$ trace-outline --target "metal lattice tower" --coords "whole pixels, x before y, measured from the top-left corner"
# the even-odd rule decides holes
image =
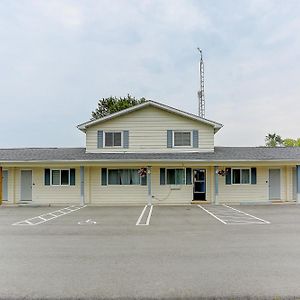
[[[198,113],[200,117],[205,118],[205,106],[204,87],[204,66],[202,54],[202,50],[199,48],[197,48],[200,53],[199,70],[200,88],[200,89],[198,92],[198,102],[199,100],[198,107]]]

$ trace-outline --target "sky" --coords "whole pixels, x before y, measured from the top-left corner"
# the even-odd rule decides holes
[[[283,137],[300,138],[300,1],[296,0],[244,0],[160,0],[99,0],[95,1],[41,0],[0,0],[0,148],[27,147],[81,147],[85,145],[84,135],[75,126],[90,119],[92,111],[96,108],[98,100],[110,96],[125,97],[128,93],[138,98],[145,97],[196,114],[198,109],[197,91],[199,87],[198,68],[199,54],[195,48],[203,48],[205,78],[206,118],[222,123],[224,127],[215,135],[215,144],[219,146],[263,146],[265,134],[275,132]]]

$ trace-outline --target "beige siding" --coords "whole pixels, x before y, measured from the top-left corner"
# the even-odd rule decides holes
[[[32,180],[33,184],[32,189],[32,203],[35,204],[80,204],[80,187],[79,168],[76,168],[76,186],[44,186],[44,168],[40,167],[30,168],[25,168],[28,170],[32,170]],[[15,203],[19,203],[22,201],[20,199],[21,181],[20,181],[21,168],[15,168],[15,185],[14,189],[15,197]],[[56,166],[52,168],[67,168],[63,167]],[[9,190],[13,190],[11,186]]]
[[[225,185],[225,177],[220,176],[218,177],[219,185],[219,193],[216,199],[221,203],[238,203],[247,202],[245,203],[269,202],[269,167],[257,167],[257,184],[237,185]],[[281,201],[292,201],[292,168],[283,166],[284,167],[278,167],[281,171]],[[241,166],[241,168],[246,168],[250,166]]]
[[[37,204],[80,204],[80,176],[79,167],[76,168],[76,186],[44,186],[44,166],[30,168],[4,167],[8,172],[8,203],[20,203],[20,174],[22,169],[31,169],[33,173],[33,188],[32,193],[33,199],[32,203]],[[95,205],[145,205],[147,201],[148,187],[139,185],[129,186],[101,186],[101,166],[86,167],[85,168],[85,203]],[[241,185],[225,185],[225,177],[218,176],[219,188],[217,199],[220,203],[265,203],[269,202],[269,167],[265,166],[257,166],[257,184]],[[178,186],[160,185],[160,167],[166,168],[179,167],[179,165],[160,164],[162,165],[152,167],[152,187],[153,203],[161,205],[168,204],[187,204],[191,203],[193,195],[193,185],[182,185]],[[294,170],[293,166],[278,166],[281,170],[281,201],[291,201],[295,200],[293,191],[294,187],[293,180],[293,174]],[[207,175],[206,198],[208,203],[215,201],[214,172],[214,168],[194,165],[185,164],[181,167],[191,167],[192,169],[203,168],[207,170]],[[141,166],[137,164],[115,165],[118,168],[140,168]],[[66,168],[65,166],[59,165],[52,168]],[[239,167],[254,167],[254,164]],[[109,168],[111,165],[103,165],[103,167]]]
[[[212,126],[192,120],[158,109],[158,108],[150,107],[113,119],[87,129],[86,136],[86,144],[87,152],[115,152],[134,151],[138,152],[155,151],[161,151],[170,152],[170,148],[167,148],[167,130],[199,130],[199,148],[185,147],[187,148],[172,148],[171,151],[213,151],[214,145],[214,130]],[[129,149],[119,148],[109,148],[97,149],[97,131],[99,130],[110,131],[108,130],[116,131],[129,130]]]
[[[147,204],[147,186],[134,185],[130,186],[121,186],[113,185],[101,186],[101,169],[97,167],[91,167],[90,177],[91,191],[91,203],[96,204],[108,205],[123,204]]]
[[[89,202],[93,204],[109,205],[120,204],[139,204],[144,205],[147,203],[148,187],[139,185],[129,186],[119,186],[115,185],[101,186],[101,169],[98,167],[92,167],[90,170],[91,189]],[[152,167],[152,192],[153,198],[152,200],[153,204],[190,204],[193,196],[193,185],[180,185],[176,186],[164,185],[160,185],[160,168],[156,167]],[[210,168],[205,168],[207,171],[207,196],[208,203],[211,199],[211,183]],[[139,166],[133,166],[130,168],[139,168]],[[166,167],[171,167],[169,166],[163,166]]]
[[[76,167],[75,186],[44,186],[44,168],[34,168],[33,171],[33,183],[35,184],[33,187],[33,201],[40,203],[55,203],[60,204],[65,203],[80,204],[80,179],[79,168]]]

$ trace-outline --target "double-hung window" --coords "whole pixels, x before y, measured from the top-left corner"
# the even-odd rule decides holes
[[[122,132],[118,131],[119,132],[105,132],[105,144],[104,142],[105,147],[121,147],[122,145]]]
[[[233,168],[232,171],[232,184],[250,184],[251,180],[251,175],[250,168],[244,169],[239,169]]]
[[[45,185],[52,186],[70,186],[75,185],[75,169],[45,169],[44,172],[44,181]]]
[[[192,136],[191,131],[174,131],[173,134],[173,146],[176,147],[184,147],[188,146],[188,147],[192,146]]]
[[[51,184],[54,185],[70,185],[70,170],[68,169],[66,170],[50,170],[52,171],[51,174],[52,181]]]

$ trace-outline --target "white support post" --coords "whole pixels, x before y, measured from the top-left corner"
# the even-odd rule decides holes
[[[80,166],[80,204],[82,207],[85,203],[84,198],[84,166]]]
[[[300,165],[297,165],[296,168],[296,183],[297,199],[297,203],[300,203]]]
[[[147,200],[148,206],[152,205],[152,189],[151,182],[152,184],[151,179],[151,173],[152,169],[151,166],[148,166],[147,169],[147,181],[148,191],[148,195]]]
[[[219,204],[218,197],[219,190],[218,181],[219,180],[217,172],[218,172],[218,166],[215,166],[214,169],[214,175],[215,194],[214,204],[218,205]]]

